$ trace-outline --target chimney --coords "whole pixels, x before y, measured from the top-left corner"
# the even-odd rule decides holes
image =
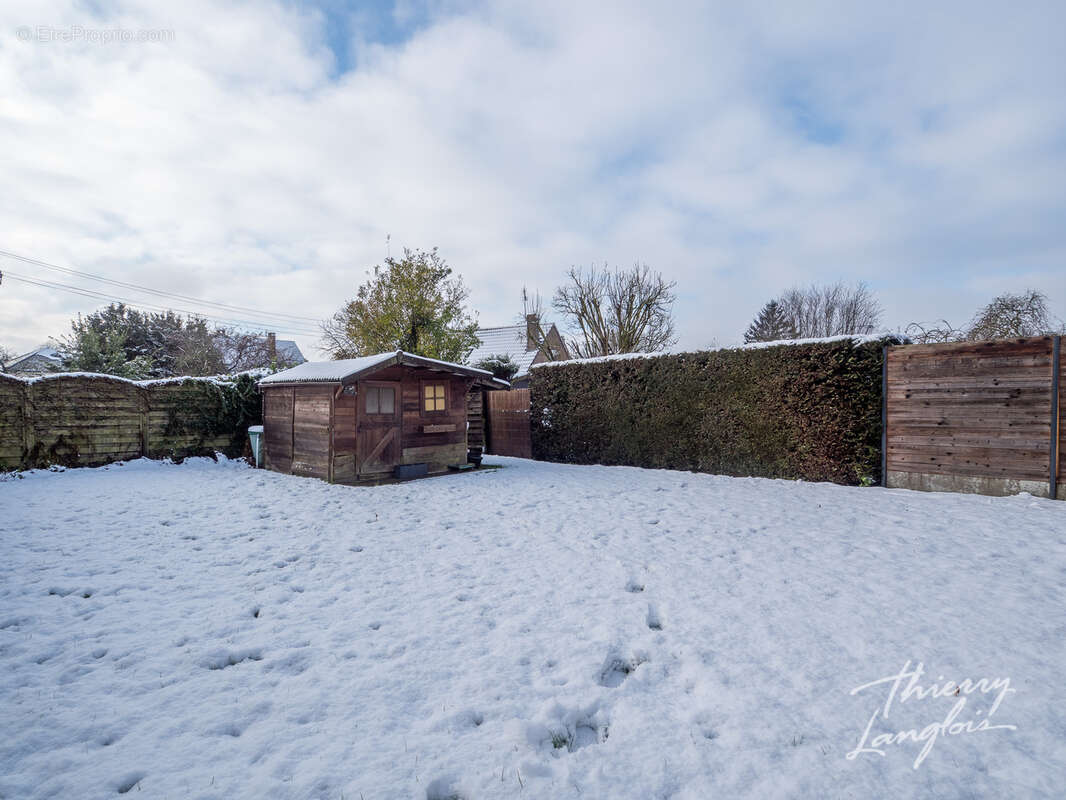
[[[267,335],[267,342],[266,340],[268,358],[271,365],[275,364],[277,359],[276,337],[276,333],[270,331]]]
[[[535,314],[526,314],[526,324],[527,336],[526,351],[532,351],[538,349],[539,345],[540,332],[539,315]]]

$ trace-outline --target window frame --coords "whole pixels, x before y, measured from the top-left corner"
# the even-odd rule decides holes
[[[399,388],[395,383],[385,382],[364,382],[363,385],[362,399],[360,411],[366,416],[370,417],[395,419],[398,412],[400,399],[399,396]],[[393,402],[393,408],[391,412],[375,411],[370,411],[368,407],[369,391],[372,389],[379,393],[378,397],[379,409],[380,407],[380,392],[384,390],[388,390],[392,392]]]
[[[436,416],[447,415],[450,409],[449,394],[450,381],[447,379],[424,379],[420,381],[420,392],[419,403],[422,416]],[[442,386],[444,395],[440,398],[443,402],[444,407],[441,409],[426,409],[426,403],[427,397],[425,389],[430,386]],[[438,398],[434,392],[434,406]]]

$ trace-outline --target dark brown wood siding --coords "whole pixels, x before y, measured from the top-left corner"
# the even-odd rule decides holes
[[[328,384],[295,386],[293,399],[292,452],[291,474],[328,479],[330,470],[331,428],[331,409],[333,393],[336,387]]]
[[[910,473],[1045,483],[1049,481],[1050,430],[1052,383],[1052,337],[941,345],[917,345],[888,348],[886,364],[886,468],[891,480],[892,473]]]
[[[264,443],[264,464],[268,469],[285,473],[290,473],[293,456],[293,407],[294,387],[263,387]]]
[[[491,391],[486,393],[486,404],[489,452],[493,454],[528,458],[532,458],[530,423],[530,389],[513,389],[505,391]]]

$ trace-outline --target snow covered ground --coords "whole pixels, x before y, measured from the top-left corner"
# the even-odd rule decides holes
[[[370,798],[1062,797],[1066,777],[1066,503],[1022,497],[989,498],[489,458],[504,469],[373,488],[350,488],[200,459],[176,465],[147,462],[0,479],[0,798],[104,798],[127,792],[150,798]]]

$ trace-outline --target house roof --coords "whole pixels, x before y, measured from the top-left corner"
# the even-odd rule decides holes
[[[287,363],[300,364],[307,361],[302,352],[294,340],[279,340],[276,340],[276,351],[279,359]]]
[[[58,367],[62,365],[62,356],[55,348],[49,345],[44,345],[34,350],[19,356],[6,363],[5,368],[12,371],[22,363],[28,361],[33,358],[37,357],[45,361]]]
[[[336,383],[349,383],[363,376],[392,365],[403,365],[426,368],[475,378],[479,383],[497,388],[507,388],[509,383],[496,378],[488,371],[407,353],[403,351],[395,351],[352,359],[318,362],[308,362],[263,378],[259,383],[267,385],[317,382]]]
[[[496,355],[508,355],[518,367],[515,378],[527,373],[538,352],[536,348],[527,350],[527,329],[525,323],[511,326],[480,328],[475,332],[481,344],[468,356],[468,363],[475,364],[486,358]]]

